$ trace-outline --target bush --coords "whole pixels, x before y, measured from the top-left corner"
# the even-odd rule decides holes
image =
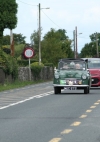
[[[2,66],[4,72],[8,75],[12,74],[10,75],[12,75],[14,80],[17,79],[18,75],[18,67],[17,60],[13,57],[12,56],[7,54],[1,50],[0,51],[0,66]]]
[[[35,62],[30,65],[30,66],[35,78],[36,81],[40,76],[40,73],[42,69],[44,66],[44,64],[42,62],[40,66],[39,63],[39,62]]]
[[[19,66],[24,66],[24,67],[29,65],[29,60],[28,59],[26,60],[19,60],[17,61]],[[37,60],[31,59],[30,60],[30,64],[34,62],[37,62]]]
[[[47,66],[54,67],[53,63],[45,63],[44,66]]]

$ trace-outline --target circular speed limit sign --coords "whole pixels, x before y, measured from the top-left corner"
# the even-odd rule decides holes
[[[24,51],[24,54],[26,58],[32,58],[34,55],[34,50],[33,49],[29,47],[30,48],[26,48]]]

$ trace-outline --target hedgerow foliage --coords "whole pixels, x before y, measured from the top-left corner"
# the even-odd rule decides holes
[[[18,67],[17,60],[13,57],[7,54],[1,50],[0,51],[0,65],[6,74],[9,75],[11,74],[12,75],[14,80],[17,79],[18,75]]]
[[[34,75],[35,80],[37,80],[39,78],[40,74],[41,71],[44,66],[44,64],[42,62],[40,66],[39,63],[40,62],[35,62],[30,65],[32,71]]]

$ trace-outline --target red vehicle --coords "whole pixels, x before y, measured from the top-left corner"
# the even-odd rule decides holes
[[[90,73],[92,78],[91,87],[99,87],[100,85],[100,58],[87,58],[88,60],[88,69]],[[85,57],[85,59],[86,59],[86,58]]]

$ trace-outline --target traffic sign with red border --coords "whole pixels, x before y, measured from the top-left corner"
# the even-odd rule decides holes
[[[32,58],[34,55],[34,50],[32,48],[28,47],[26,48],[25,48],[24,52],[24,56],[27,58]]]

